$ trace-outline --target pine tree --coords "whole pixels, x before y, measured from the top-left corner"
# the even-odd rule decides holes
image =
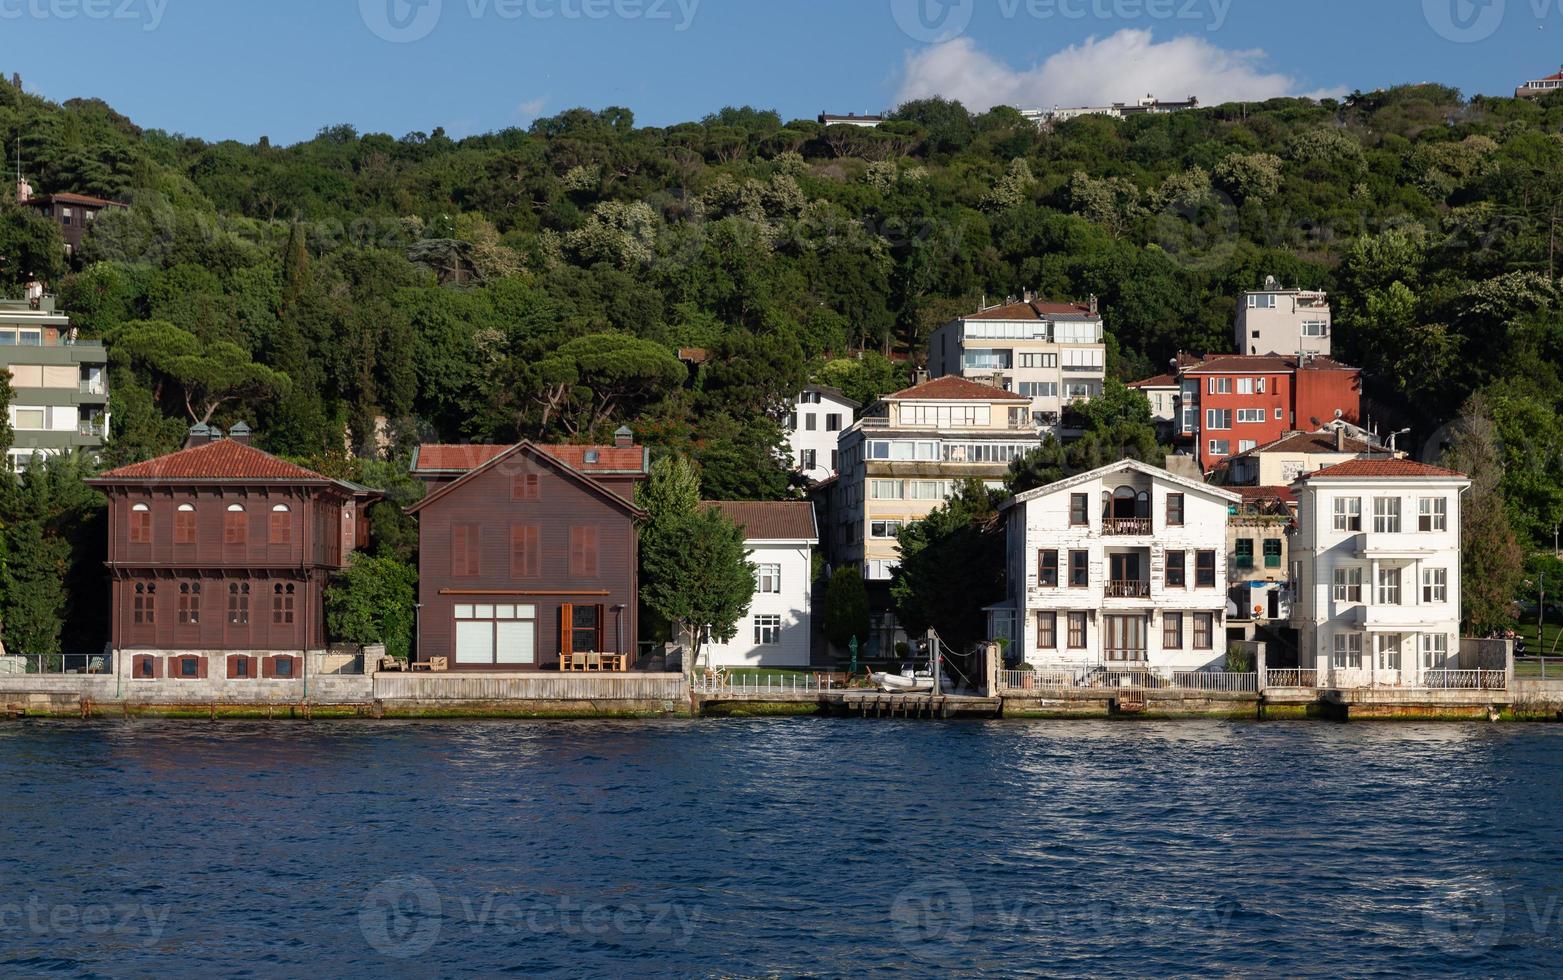
[[[1496,427],[1485,398],[1479,393],[1469,397],[1451,431],[1451,445],[1444,464],[1467,474],[1473,484],[1461,507],[1463,617],[1468,631],[1475,635],[1513,625],[1513,601],[1523,576],[1524,555],[1510,521],[1508,509],[1501,488],[1503,463]]]

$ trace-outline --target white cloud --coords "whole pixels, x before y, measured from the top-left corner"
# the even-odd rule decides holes
[[[517,115],[524,119],[534,119],[540,116],[548,101],[548,96],[540,96],[521,103],[517,108]]]
[[[958,38],[908,57],[897,101],[939,96],[961,101],[969,110],[984,111],[996,105],[1036,108],[1130,103],[1149,93],[1165,100],[1181,100],[1193,94],[1206,106],[1303,94],[1318,98],[1341,92],[1300,93],[1298,81],[1287,75],[1263,71],[1264,51],[1228,51],[1198,36],[1181,36],[1157,44],[1148,30],[1126,29],[1103,38],[1093,37],[1049,56],[1041,64],[1027,69],[1015,69],[979,48],[970,37]]]

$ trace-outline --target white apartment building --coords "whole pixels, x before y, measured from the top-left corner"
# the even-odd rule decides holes
[[[1094,297],[1086,304],[1041,302],[1029,295],[1022,301],[993,306],[958,319],[934,331],[929,341],[928,368],[932,378],[956,376],[992,384],[1030,399],[1035,423],[1044,428],[1057,428],[1067,405],[1099,396],[1104,385],[1106,352],[1103,323]]]
[[[1241,500],[1237,494],[1133,460],[1126,460],[1016,496],[1007,508],[1008,600],[989,611],[993,637],[1009,639],[1011,651],[1036,667],[1098,667],[1123,670],[1190,671],[1221,667],[1225,664],[1228,575],[1225,543],[1229,510]]]
[[[841,434],[853,424],[860,406],[836,389],[810,384],[797,398],[787,418],[787,436],[794,469],[812,483],[824,482],[834,476],[838,469],[838,445]]]
[[[1245,355],[1292,355],[1304,353],[1326,356],[1331,355],[1332,311],[1326,292],[1283,288],[1274,277],[1267,277],[1264,290],[1244,293],[1239,299],[1234,334],[1236,352]]]
[[[1318,670],[1319,686],[1342,688],[1373,686],[1420,686],[1425,671],[1447,668],[1460,653],[1461,593],[1460,521],[1462,495],[1471,482],[1459,473],[1400,458],[1352,460],[1304,475],[1297,481],[1298,525],[1291,545],[1292,575],[1296,590],[1292,623],[1299,631],[1301,667]]]
[[[703,667],[730,668],[807,667],[811,663],[813,550],[819,541],[813,506],[806,502],[716,502],[706,505],[720,510],[744,530],[750,561],[755,566],[756,590],[750,609],[739,623],[734,638],[726,642],[713,641],[704,648]]]

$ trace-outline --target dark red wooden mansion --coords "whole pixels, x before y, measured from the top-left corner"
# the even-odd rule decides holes
[[[420,598],[417,659],[427,664],[443,658],[451,671],[627,670],[633,663],[637,637],[638,543],[634,489],[649,474],[649,455],[626,428],[617,433],[615,446],[469,445],[424,445],[417,450],[411,470],[430,487],[426,498],[410,509],[420,525]]]
[[[131,652],[135,677],[206,676],[206,659],[177,653],[231,652],[257,655],[229,659],[229,670],[240,669],[244,676],[290,676],[298,664],[290,655],[326,649],[322,590],[331,574],[343,567],[351,551],[368,543],[365,510],[380,494],[312,472],[250,446],[248,429],[241,424],[227,438],[203,426],[194,428],[184,451],[110,471],[88,482],[109,497],[108,565],[112,579],[112,633],[114,650]]]

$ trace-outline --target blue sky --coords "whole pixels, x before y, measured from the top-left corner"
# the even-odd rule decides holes
[[[1518,81],[1555,72],[1563,61],[1563,0],[414,0],[249,0],[0,0],[0,68],[51,99],[100,96],[141,124],[210,139],[297,141],[340,121],[395,135],[442,126],[456,136],[516,125],[574,106],[628,105],[644,125],[691,120],[730,103],[776,108],[787,117],[884,109],[905,96],[939,92],[972,101],[1068,104],[1199,94],[1205,101],[1365,89],[1405,81],[1440,81],[1470,92],[1511,93]]]

